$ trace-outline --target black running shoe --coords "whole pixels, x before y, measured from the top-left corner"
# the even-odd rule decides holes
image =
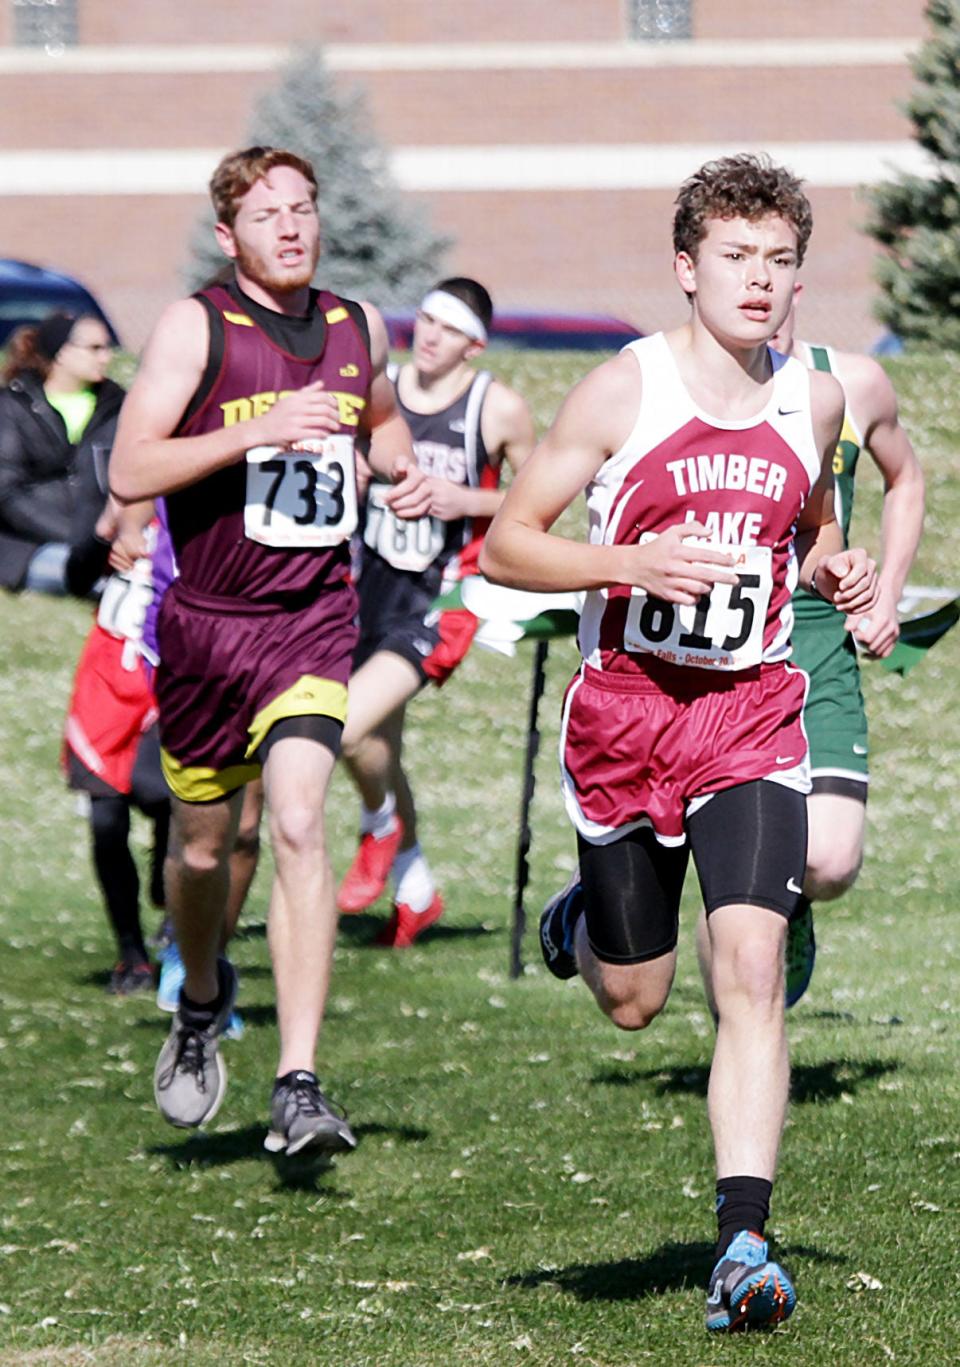
[[[106,990],[108,994],[123,997],[135,995],[139,993],[152,991],[154,984],[153,968],[147,961],[128,962],[121,960],[113,967]]]
[[[568,979],[577,975],[578,971],[574,950],[574,936],[576,923],[583,910],[583,894],[578,866],[565,887],[548,901],[541,915],[539,926],[539,935],[542,954],[546,966],[553,975],[561,979]]]
[[[810,902],[803,898],[797,911],[788,923],[785,951],[785,1009],[791,1009],[807,991],[815,966],[816,946],[812,908]]]
[[[307,1148],[332,1152],[356,1148],[357,1141],[347,1122],[346,1113],[325,1097],[314,1074],[305,1070],[290,1073],[275,1081],[271,1107],[271,1128],[263,1145],[269,1152],[292,1157]]]

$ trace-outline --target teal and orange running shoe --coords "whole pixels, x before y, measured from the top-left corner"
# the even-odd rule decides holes
[[[735,1332],[746,1329],[771,1327],[789,1317],[796,1306],[796,1293],[788,1275],[779,1264],[768,1260],[768,1245],[760,1235],[744,1229],[738,1233],[714,1268],[709,1282],[706,1306],[706,1326],[707,1330]]]

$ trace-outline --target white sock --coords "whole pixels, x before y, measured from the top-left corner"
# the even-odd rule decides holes
[[[436,889],[432,874],[418,842],[409,849],[399,851],[394,860],[393,873],[395,884],[395,900],[406,904],[416,913],[421,913],[427,910],[433,900]]]
[[[395,797],[393,793],[388,793],[383,803],[379,808],[371,810],[361,803],[360,828],[361,835],[373,834],[376,839],[380,839],[394,831],[396,824],[395,812],[396,808]]]

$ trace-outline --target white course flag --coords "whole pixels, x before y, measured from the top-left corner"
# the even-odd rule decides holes
[[[474,639],[476,644],[508,656],[516,655],[516,642],[530,638],[548,638],[575,634],[583,601],[583,593],[539,593],[497,586],[478,575],[468,577],[459,584],[454,592],[442,600],[444,607],[464,606],[482,620]],[[459,590],[459,603],[454,602]]]

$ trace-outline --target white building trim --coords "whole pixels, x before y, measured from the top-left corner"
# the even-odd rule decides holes
[[[383,44],[328,45],[322,51],[331,71],[358,72],[525,70],[621,68],[726,68],[903,66],[919,45],[919,39],[905,37],[884,39],[696,40],[672,42],[578,42]],[[0,74],[174,74],[204,72],[260,72],[273,70],[291,54],[292,46],[229,44],[215,45],[67,46],[51,51],[26,47],[0,48]]]
[[[849,187],[886,180],[899,171],[929,176],[932,164],[917,143],[906,141],[739,144],[634,144],[482,146],[413,146],[394,149],[388,160],[394,178],[403,190],[427,192],[672,189],[706,160],[740,151],[765,151],[803,177],[811,187]],[[0,151],[0,185],[6,196],[138,195],[205,195],[209,176],[226,149],[105,149]]]

